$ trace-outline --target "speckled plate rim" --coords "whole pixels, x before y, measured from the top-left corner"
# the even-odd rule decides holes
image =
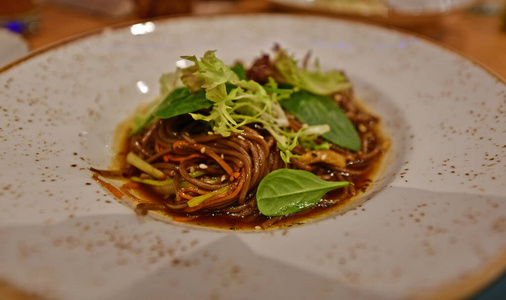
[[[4,28],[0,28],[0,43],[2,47],[0,55],[0,69],[14,62],[28,53],[30,49],[28,44],[21,35],[11,32]]]
[[[0,74],[26,60],[46,52],[92,35],[101,34],[104,30],[125,28],[134,24],[146,22],[156,22],[181,18],[204,18],[209,16],[204,14],[184,15],[166,16],[150,18],[143,20],[128,21],[113,25],[91,30],[71,36],[49,44],[37,49],[29,51],[21,57],[3,66],[0,66]],[[413,36],[422,39],[426,42],[430,43],[437,47],[441,47],[458,55],[463,57],[477,66],[485,70],[501,81],[506,83],[506,78],[503,77],[490,67],[471,56],[450,45],[441,42],[434,39],[415,32],[398,27],[392,24],[384,24],[376,20],[364,19],[354,19],[341,18],[327,14],[321,15],[317,15],[307,12],[300,14],[305,16],[340,20],[353,23],[363,24],[383,28],[387,30],[394,31]],[[232,16],[237,15],[252,16],[258,14],[277,16],[281,16],[285,15],[289,16],[294,14],[291,12],[273,12],[251,13],[223,13],[212,16]]]
[[[450,295],[455,296],[455,287],[463,287],[464,283],[467,287],[467,291],[462,292],[463,294],[467,294],[471,291],[477,291],[482,288],[494,279],[504,270],[504,266],[501,267],[500,264],[504,264],[506,260],[506,252],[498,256],[496,261],[494,259],[490,266],[484,268],[483,272],[479,272],[471,277],[467,278],[463,278],[461,282],[453,286],[447,286],[438,291],[433,294],[430,292],[428,298],[439,298],[443,299],[447,296],[446,292]],[[47,51],[50,51],[58,47],[90,35],[96,34],[102,31],[98,30],[74,37],[71,38],[59,43],[57,43],[30,54],[0,69],[0,73],[5,72],[20,63]],[[465,58],[479,67],[484,69],[492,75],[496,77],[496,79],[504,84],[505,80],[485,66],[468,57]],[[465,56],[449,47],[427,39],[429,41],[448,50],[452,50],[461,56]],[[474,282],[475,277],[476,278],[486,279],[481,284]],[[415,298],[420,295],[424,300],[428,296],[419,294],[412,297]],[[476,285],[473,287],[466,284],[472,283],[473,281]],[[126,24],[115,28],[121,28],[129,25]],[[134,21],[129,24],[135,23]],[[185,15],[184,18],[188,18]]]

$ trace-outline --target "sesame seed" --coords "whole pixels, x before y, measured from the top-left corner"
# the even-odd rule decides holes
[[[199,168],[202,169],[206,169],[209,167],[207,165],[202,163],[203,164],[199,164]]]

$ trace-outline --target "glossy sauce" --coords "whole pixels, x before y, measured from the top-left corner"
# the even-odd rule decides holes
[[[364,192],[373,180],[382,163],[385,153],[381,153],[367,171],[360,176],[354,178],[354,187],[356,192],[355,196],[342,199],[330,206],[326,205],[318,204],[304,211],[290,215],[284,216],[270,228],[289,227],[295,225],[302,224],[314,219],[323,217],[343,209],[350,206],[354,200]],[[262,225],[271,218],[261,215],[254,219],[232,217],[222,213],[208,212],[202,212],[195,216],[180,212],[168,210],[156,211],[170,220],[200,226],[231,230],[242,230],[263,229]],[[129,152],[127,134],[129,121],[126,121],[118,127],[115,141],[116,141],[117,156],[113,162],[113,168],[122,167],[125,163],[125,155]],[[129,190],[136,196],[132,200],[142,203],[163,203],[162,197],[154,191],[149,186],[139,185],[142,187]],[[339,199],[340,189],[337,189],[326,194],[323,199]],[[377,136],[380,137],[380,143],[385,140],[378,124],[375,128]],[[145,214],[148,212],[137,209],[138,213]]]

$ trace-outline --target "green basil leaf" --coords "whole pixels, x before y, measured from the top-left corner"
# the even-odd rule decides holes
[[[154,117],[152,113],[156,107],[156,103],[154,103],[150,105],[149,106],[145,112],[142,112],[138,110],[135,113],[133,118],[131,122],[131,126],[132,130],[131,131],[130,136],[132,136],[138,133],[154,119]]]
[[[245,68],[242,64],[239,64],[235,65],[230,68],[239,78],[239,80],[245,80],[246,78],[246,72]]]
[[[260,183],[258,187],[256,196],[257,206],[260,212],[266,216],[278,216],[298,212],[306,209],[318,203],[325,194],[332,190],[350,185],[352,183],[345,181],[334,182],[322,180],[311,172],[303,170],[287,169],[278,169],[268,174]]]
[[[326,124],[330,126],[330,131],[321,135],[327,140],[341,147],[355,151],[361,150],[362,144],[357,131],[352,123],[341,108],[329,97],[318,95],[302,90],[290,94],[292,95],[288,98],[282,100],[281,103],[284,109],[290,112],[303,122],[309,125],[322,125]]]
[[[190,93],[188,87],[183,87],[174,90],[163,100],[155,110],[153,114],[156,117],[164,119],[196,111],[205,108],[211,107],[213,103],[206,99],[206,93],[203,89],[198,91],[194,93]]]

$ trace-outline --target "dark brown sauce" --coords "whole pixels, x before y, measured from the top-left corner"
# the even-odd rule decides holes
[[[274,224],[271,228],[283,228],[306,223],[311,220],[324,217],[352,206],[353,202],[366,190],[375,177],[380,168],[384,159],[385,153],[381,153],[369,168],[368,171],[359,176],[354,178],[354,187],[356,192],[356,196],[341,199],[330,206],[321,204],[323,201],[316,205],[301,212],[284,216]],[[200,213],[196,216],[189,215],[185,213],[168,210],[161,211],[157,210],[157,212],[163,215],[163,219],[171,220],[177,223],[179,222],[192,225],[231,230],[244,230],[263,229],[262,225],[269,221],[270,217],[261,215],[253,219],[233,217],[222,213],[210,212],[204,212]],[[125,156],[128,152],[128,129],[129,119],[118,127],[116,138],[115,137],[117,153],[112,165],[114,169],[121,168],[125,163]],[[140,199],[132,199],[140,203],[163,203],[161,196],[147,186],[143,186],[130,191]],[[325,194],[324,199],[337,199],[341,191],[338,189]],[[386,140],[379,124],[375,127],[375,131],[381,142]],[[141,211],[141,215],[147,213],[147,211]]]
[[[199,214],[194,218],[189,214],[166,210],[168,211],[158,211],[158,212],[177,222],[182,222],[193,225],[223,229],[234,230],[246,230],[261,229],[264,223],[269,221],[270,217],[261,215],[252,220],[245,218],[232,217],[222,213],[204,212]],[[355,186],[357,192],[357,196],[342,199],[331,206],[318,204],[306,210],[290,215],[284,216],[271,227],[273,228],[289,227],[296,225],[306,223],[310,220],[320,218],[333,213],[339,210],[352,201],[369,185],[370,181],[371,173],[374,173],[374,167],[371,171],[356,179]],[[137,196],[145,202],[156,203],[163,203],[159,195],[148,187],[135,190]],[[340,194],[339,190],[328,192],[323,198],[330,199],[335,198],[335,194]]]

